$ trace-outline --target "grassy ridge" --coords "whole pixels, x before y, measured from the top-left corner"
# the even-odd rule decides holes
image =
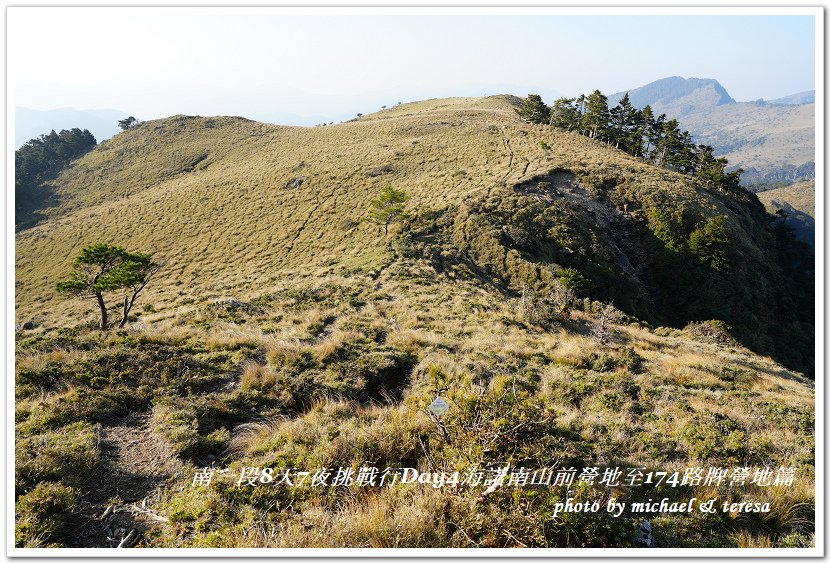
[[[578,136],[521,124],[504,98],[443,100],[404,105],[357,122],[324,128],[281,128],[230,118],[171,118],[120,134],[77,163],[56,182],[56,192],[64,203],[50,211],[55,220],[20,234],[17,239],[18,314],[23,316],[60,313],[72,303],[50,303],[54,298],[53,286],[81,246],[102,239],[166,256],[173,266],[161,274],[155,288],[163,306],[168,306],[173,283],[180,281],[198,295],[215,285],[231,291],[255,276],[258,285],[285,270],[302,275],[304,269],[334,260],[347,263],[382,251],[383,244],[373,226],[360,224],[348,229],[342,226],[361,218],[381,186],[389,182],[413,195],[412,208],[436,209],[461,204],[473,194],[483,194],[558,167],[620,171],[655,184],[669,182],[673,189],[692,190],[678,176],[658,170]],[[206,152],[208,156],[191,171],[181,163],[191,163]],[[285,189],[287,181],[304,178],[300,189]],[[373,171],[388,165],[392,172],[371,177]],[[539,140],[545,140],[550,150],[542,149]]]
[[[53,287],[82,246],[101,240],[162,255],[170,262],[146,296],[160,312],[212,299],[261,291],[281,279],[374,269],[389,256],[375,226],[361,222],[372,199],[387,182],[410,194],[409,209],[424,214],[460,209],[462,214],[479,205],[489,210],[483,220],[500,215],[499,205],[512,205],[514,186],[560,169],[573,175],[587,196],[571,193],[552,207],[572,216],[558,219],[556,228],[581,232],[570,247],[568,234],[543,235],[584,259],[572,261],[575,268],[592,268],[594,296],[619,302],[628,292],[608,293],[622,274],[615,261],[632,261],[633,256],[609,256],[611,225],[597,217],[590,198],[610,217],[622,218],[627,229],[649,229],[637,238],[657,236],[652,248],[638,248],[651,261],[666,248],[682,251],[693,231],[715,216],[724,216],[736,265],[728,275],[699,274],[697,279],[676,280],[670,289],[671,270],[682,264],[669,258],[625,276],[630,284],[639,285],[641,306],[625,306],[627,311],[657,323],[679,325],[716,316],[733,325],[742,340],[763,353],[791,354],[782,358],[797,369],[810,371],[810,322],[797,316],[803,305],[781,307],[781,290],[798,301],[806,299],[782,279],[780,257],[792,255],[787,248],[775,250],[758,200],[703,189],[678,174],[649,166],[623,153],[574,134],[522,123],[513,111],[517,98],[497,96],[486,99],[460,98],[406,104],[338,126],[314,128],[275,127],[234,118],[191,118],[179,116],[150,123],[117,136],[77,162],[55,182],[60,204],[48,211],[54,219],[17,236],[17,318],[55,325],[77,318],[86,306],[56,298]],[[740,294],[725,315],[715,315],[700,303],[711,303],[727,286]],[[710,293],[686,295],[681,303],[660,296],[685,285],[685,292],[704,280]],[[795,335],[785,344],[774,330],[783,317],[783,335]],[[547,256],[542,262],[561,263],[560,256]],[[475,233],[473,246],[484,243]],[[597,256],[585,257],[587,246]],[[810,269],[795,263],[793,270]]]
[[[54,183],[60,200],[44,223],[17,234],[16,312],[20,322],[34,318],[39,328],[16,333],[16,544],[112,547],[113,528],[138,529],[141,546],[309,546],[440,547],[631,546],[637,523],[634,519],[550,518],[553,504],[568,494],[563,488],[456,492],[428,487],[379,490],[347,488],[334,492],[268,487],[240,489],[218,482],[204,489],[189,487],[196,469],[213,463],[237,473],[242,466],[297,467],[356,464],[460,470],[495,462],[641,466],[670,471],[688,466],[794,466],[799,477],[793,488],[653,489],[657,497],[723,496],[735,501],[771,501],[769,515],[661,516],[653,520],[657,546],[809,546],[814,540],[814,387],[807,377],[743,346],[732,335],[758,346],[778,341],[799,355],[811,341],[794,312],[799,296],[780,241],[755,196],[702,189],[686,177],[657,168],[578,135],[520,122],[513,110],[517,98],[428,100],[400,106],[341,125],[311,129],[268,126],[235,118],[168,118],[122,133],[79,160]],[[170,262],[138,302],[137,320],[121,331],[96,332],[90,304],[57,298],[53,288],[81,247],[100,240],[162,255]],[[383,236],[383,228],[360,220],[385,184],[408,192],[411,218]],[[642,500],[642,490],[578,490],[584,498],[604,503],[612,492],[626,500]],[[424,409],[439,392],[452,407],[439,424]],[[109,525],[98,518],[107,506],[137,506],[145,499],[146,512],[119,512]],[[769,318],[793,341],[778,340]]]

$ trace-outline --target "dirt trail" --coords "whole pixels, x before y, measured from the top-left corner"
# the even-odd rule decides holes
[[[513,170],[512,168],[515,155],[510,145],[510,141],[502,130],[501,132],[503,145],[509,156],[509,160],[507,165],[507,169],[502,179],[505,183]]]
[[[129,415],[99,428],[99,444],[101,461],[94,470],[82,479],[81,486],[82,494],[68,541],[68,547],[116,547],[133,529],[138,533],[134,535],[140,545],[142,535],[153,525],[163,522],[164,516],[153,511],[160,485],[173,479],[185,479],[191,470],[175,456],[172,450],[165,441],[150,430],[148,413]],[[106,512],[111,512],[106,518],[101,518]]]

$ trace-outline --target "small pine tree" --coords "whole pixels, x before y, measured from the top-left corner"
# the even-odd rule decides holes
[[[124,131],[134,127],[141,123],[133,116],[128,117],[118,121],[119,127]]]
[[[123,327],[127,323],[130,311],[138,295],[146,286],[154,275],[162,268],[163,264],[152,260],[151,254],[131,253],[120,247],[102,243],[97,243],[84,248],[74,262],[70,278],[57,284],[57,291],[80,297],[90,297],[96,299],[100,313],[99,328],[104,331],[109,327],[107,311],[104,298],[104,293],[123,291],[123,305],[122,316],[119,326]]]
[[[390,185],[386,185],[378,197],[372,200],[368,218],[372,222],[384,226],[384,232],[388,236],[388,228],[390,224],[401,221],[409,217],[404,208],[404,203],[410,199],[409,195],[402,191],[396,190]]]

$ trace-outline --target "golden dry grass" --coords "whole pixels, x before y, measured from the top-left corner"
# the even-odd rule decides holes
[[[356,121],[320,128],[278,127],[235,118],[191,118],[180,116],[150,122],[112,138],[72,165],[55,183],[60,205],[46,211],[49,221],[16,235],[16,310],[19,319],[35,319],[50,326],[62,325],[82,312],[92,318],[93,304],[70,300],[55,292],[55,283],[68,273],[70,262],[83,246],[103,241],[158,255],[169,262],[140,300],[152,304],[159,313],[216,299],[253,294],[285,280],[307,280],[326,275],[345,275],[377,269],[387,261],[388,252],[381,228],[361,221],[378,191],[389,182],[413,196],[408,205],[412,210],[445,209],[560,166],[586,175],[596,171],[632,179],[626,190],[666,190],[670,196],[708,206],[686,179],[574,134],[520,122],[513,109],[513,99],[499,96],[487,98],[458,98],[406,104]],[[372,177],[373,169],[390,164],[393,172]],[[286,183],[297,177],[305,178],[300,188],[285,188]],[[207,157],[191,170],[187,163],[206,153]],[[551,150],[539,146],[543,139]]]
[[[609,346],[591,337],[592,315],[581,310],[545,329],[525,322],[505,292],[421,259],[398,255],[392,265],[390,245],[379,227],[363,223],[342,226],[343,219],[359,219],[386,181],[412,194],[412,209],[443,208],[492,194],[521,179],[559,167],[615,175],[624,190],[682,200],[687,207],[723,205],[701,195],[689,181],[575,135],[519,122],[508,98],[429,100],[404,105],[337,126],[313,129],[274,127],[230,118],[162,120],[118,136],[77,163],[57,184],[64,201],[48,222],[17,235],[17,315],[42,321],[46,335],[37,352],[20,351],[17,372],[89,359],[109,347],[186,347],[193,358],[219,365],[209,386],[182,390],[150,403],[154,423],[171,442],[228,446],[222,461],[232,467],[356,465],[369,461],[398,466],[457,465],[486,454],[469,428],[458,423],[449,441],[424,409],[439,391],[452,399],[452,413],[461,413],[472,395],[517,383],[531,389],[515,412],[504,409],[509,395],[496,395],[495,413],[473,421],[491,433],[514,425],[510,418],[550,416],[553,432],[522,446],[593,463],[615,463],[680,469],[692,462],[728,463],[736,459],[798,464],[803,481],[779,507],[774,525],[783,529],[806,518],[802,507],[812,499],[814,389],[811,381],[739,346],[696,340],[687,332],[611,322]],[[547,513],[521,515],[526,498],[497,508],[505,521],[485,521],[486,533],[451,524],[445,491],[427,489],[280,497],[266,510],[257,499],[223,497],[216,488],[201,490],[165,484],[158,489],[160,511],[174,521],[157,527],[145,540],[151,546],[470,546],[468,532],[497,546],[541,543],[534,528]],[[82,245],[101,240],[164,255],[171,262],[141,300],[155,306],[126,332],[95,336],[96,352],[81,352],[51,337],[62,323],[77,324],[79,311],[91,319],[93,307],[54,296],[54,285]],[[371,392],[356,374],[363,361],[394,353],[404,387],[398,397]],[[17,416],[33,427],[39,414],[78,401],[80,382],[17,401]],[[209,155],[190,173],[174,168],[167,150],[151,142],[159,136],[173,143],[179,161],[207,149]],[[235,313],[215,307],[230,298],[256,302],[255,309]],[[732,543],[751,545],[768,541],[754,532],[734,535]],[[92,189],[81,190],[92,168],[107,176]],[[113,166],[124,153],[143,155],[124,169]],[[396,171],[383,177],[366,174],[388,163]],[[285,182],[300,175],[306,179],[298,189],[284,189]],[[245,409],[256,400],[269,407],[268,415]],[[486,504],[468,496],[457,510]],[[641,358],[643,366],[626,365],[625,356]],[[213,428],[214,419],[225,418],[225,427]],[[724,423],[711,434],[704,432],[718,421]]]
[[[815,180],[810,181],[801,182],[787,186],[770,190],[761,191],[756,194],[761,201],[771,213],[782,206],[778,202],[789,204],[795,209],[815,218],[816,216],[815,208],[816,204],[815,187]]]

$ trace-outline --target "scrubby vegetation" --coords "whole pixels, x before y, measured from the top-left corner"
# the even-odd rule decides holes
[[[83,479],[93,468],[114,463],[105,450],[118,444],[96,443],[131,412],[148,413],[146,441],[169,444],[167,465],[184,464],[159,481],[147,506],[170,522],[151,522],[142,539],[144,546],[598,546],[631,545],[636,522],[578,515],[551,521],[550,510],[565,489],[505,488],[480,499],[481,490],[412,486],[323,490],[272,485],[238,488],[234,482],[243,466],[310,469],[364,464],[462,471],[494,463],[533,464],[532,460],[562,467],[601,464],[674,470],[690,465],[795,465],[798,469],[797,487],[767,494],[781,520],[773,525],[752,520],[667,516],[654,521],[660,546],[739,545],[755,541],[811,541],[813,465],[813,395],[807,380],[706,331],[652,331],[605,312],[608,340],[603,346],[591,332],[601,304],[571,301],[567,313],[538,318],[512,301],[403,257],[378,276],[379,289],[344,278],[320,279],[318,285],[266,293],[249,306],[215,307],[208,302],[183,317],[149,323],[143,328],[99,334],[93,329],[18,337],[17,430],[18,543],[41,546],[30,525],[31,498],[45,487],[60,487],[60,509],[50,509],[50,541],[78,545],[72,535],[59,532],[86,514],[101,513],[115,493],[105,481]],[[195,471],[213,463],[230,469],[231,477],[201,488],[189,486]],[[612,491],[601,488],[579,490],[580,498],[604,501],[611,492],[636,501],[642,493],[635,488]],[[425,408],[439,392],[451,406],[440,420],[430,416]],[[728,493],[734,501],[756,499],[758,489],[737,487]],[[120,491],[121,502],[138,502],[147,492]],[[677,497],[679,491],[666,487],[650,493]],[[94,506],[77,504],[79,496],[98,499]],[[704,488],[687,491],[688,496],[705,496]],[[529,292],[513,299],[531,301]]]
[[[616,466],[673,471],[688,467],[789,466],[797,476],[793,487],[654,487],[649,494],[680,501],[692,496],[772,503],[770,514],[664,515],[652,519],[657,546],[806,546],[813,542],[815,462],[814,388],[808,376],[812,358],[810,290],[798,253],[752,195],[699,183],[572,132],[523,123],[514,111],[520,99],[500,97],[407,103],[337,126],[305,129],[274,127],[232,118],[170,118],[127,130],[74,163],[55,183],[62,200],[47,222],[17,234],[17,315],[37,320],[37,329],[16,332],[15,409],[16,544],[112,547],[133,527],[142,547],[451,547],[632,546],[639,519],[551,512],[569,494],[566,487],[439,488],[424,484],[390,487],[235,486],[243,467],[309,470],[340,466],[459,471],[502,464],[557,467]],[[54,286],[82,247],[100,241],[163,252],[169,263],[146,289],[147,301],[127,327],[101,332],[87,309],[55,295]],[[642,500],[638,487],[571,486],[570,495],[583,501]],[[403,212],[386,224],[362,220],[391,183],[404,196],[387,201]],[[229,469],[204,486],[191,486],[198,469]],[[427,408],[439,394],[450,407],[440,418]]]

